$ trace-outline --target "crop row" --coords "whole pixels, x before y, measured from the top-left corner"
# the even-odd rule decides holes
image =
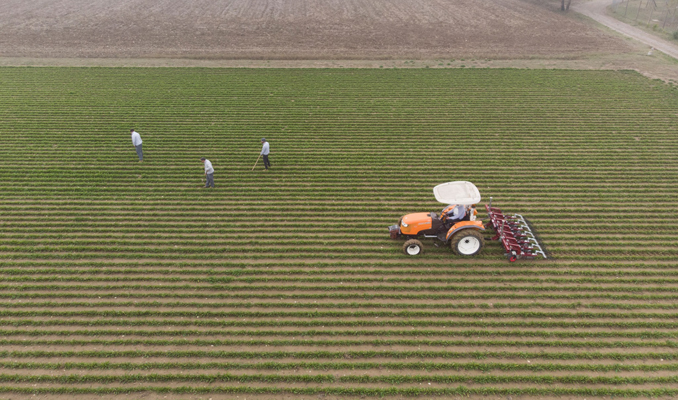
[[[513,384],[517,383],[530,384],[622,385],[671,384],[678,383],[678,377],[594,377],[578,375],[562,376],[541,375],[525,376],[499,376],[484,375],[478,376],[456,375],[388,375],[384,376],[352,375],[337,377],[328,374],[296,375],[230,374],[226,373],[212,374],[164,374],[153,373],[149,374],[99,375],[74,374],[57,376],[51,375],[20,375],[0,374],[0,383],[44,383],[67,384],[89,384],[94,383],[103,384],[120,383],[124,384],[137,383],[177,382],[208,383],[233,382],[243,383],[250,382],[279,383],[384,383],[392,385],[418,383],[457,384],[461,383],[474,384]]]
[[[668,341],[605,341],[599,340],[571,341],[551,341],[543,340],[539,341],[519,340],[472,340],[420,339],[375,339],[335,340],[319,339],[272,340],[251,339],[245,340],[199,339],[186,340],[117,338],[119,339],[65,339],[43,340],[9,339],[0,339],[0,345],[7,346],[31,346],[35,349],[39,346],[61,346],[72,347],[93,345],[94,346],[154,346],[158,347],[169,346],[178,348],[191,346],[252,347],[290,347],[295,346],[310,349],[316,347],[330,347],[341,346],[351,348],[355,348],[359,346],[368,346],[378,348],[382,346],[408,346],[412,347],[423,346],[439,347],[452,346],[498,347],[557,348],[568,348],[574,351],[581,349],[611,349],[678,348],[678,342]]]
[[[109,359],[114,358],[197,358],[254,359],[376,359],[509,359],[536,360],[610,360],[621,361],[644,360],[678,360],[678,352],[558,352],[536,351],[469,351],[465,352],[426,350],[398,351],[380,350],[358,351],[354,350],[338,351],[249,351],[199,350],[170,350],[166,351],[150,350],[73,350],[63,351],[32,350],[28,351],[0,351],[0,356],[8,358],[64,358],[68,357]]]
[[[116,249],[137,250],[145,247],[148,253],[153,253],[160,249],[181,247],[181,251],[188,253],[199,251],[193,249],[215,248],[215,250],[229,248],[234,245],[256,245],[260,242],[253,236],[249,238],[241,238],[234,240],[223,239],[218,241],[208,240],[197,242],[195,240],[174,238],[162,239],[149,239],[137,238],[133,239],[109,238],[109,246],[102,246],[101,240],[85,238],[79,239],[37,239],[5,240],[5,245],[0,247],[0,251],[15,251],[22,248],[29,252],[66,251],[80,250],[102,251],[108,248]],[[386,240],[373,234],[368,238],[362,238],[358,235],[337,238],[327,235],[322,238],[310,239],[300,231],[285,236],[285,238],[271,238],[268,242],[269,247],[283,247],[293,245],[300,249],[320,244],[325,245],[345,245],[347,240],[360,239],[356,243],[352,243],[353,247],[357,248],[375,243],[382,243]],[[617,241],[615,246],[627,246],[633,243],[638,245],[647,242],[651,242],[656,246],[669,246],[675,243],[674,238],[667,237],[665,238],[622,239]],[[559,241],[561,246],[575,246],[581,243],[581,238],[570,237],[566,238],[561,237]],[[593,246],[603,246],[607,242],[603,240],[588,240],[587,244]],[[289,243],[292,238],[294,244]],[[34,246],[40,246],[37,250]],[[555,237],[553,234],[548,237]]]
[[[303,338],[318,337],[371,337],[375,336],[392,337],[485,337],[564,338],[604,339],[615,338],[638,339],[673,339],[678,337],[678,333],[670,331],[625,331],[621,332],[591,331],[587,332],[547,330],[491,330],[487,329],[461,330],[445,328],[436,330],[427,329],[389,330],[384,329],[376,330],[319,330],[315,329],[303,330],[211,330],[207,329],[203,330],[186,329],[178,330],[108,330],[100,329],[78,330],[47,330],[1,329],[0,333],[6,338],[17,336],[38,337],[42,336],[87,337],[121,336],[122,335],[140,337],[170,337],[185,336],[200,337],[211,336],[216,337],[225,335],[229,337],[237,336],[260,337],[299,337]]]
[[[532,363],[466,362],[397,362],[390,361],[368,362],[327,362],[299,361],[283,362],[271,361],[255,363],[245,362],[122,362],[105,361],[101,362],[31,362],[9,361],[0,362],[0,366],[5,369],[40,370],[121,370],[125,371],[164,370],[174,369],[181,370],[272,370],[276,371],[301,370],[331,371],[336,370],[370,370],[374,369],[424,371],[471,371],[490,372],[494,371],[515,372],[523,371],[530,372],[556,371],[627,372],[645,372],[678,371],[678,363],[667,362],[660,364],[616,364],[587,362],[578,364],[568,363],[554,363],[536,362]]]
[[[611,303],[565,303],[561,302],[553,303],[532,302],[528,303],[468,303],[452,304],[422,303],[399,303],[393,302],[381,303],[375,302],[363,303],[354,301],[342,303],[322,302],[278,302],[274,303],[258,302],[197,302],[193,301],[187,302],[169,301],[165,302],[155,301],[138,301],[119,301],[113,302],[107,301],[85,302],[55,301],[29,302],[6,302],[0,303],[0,308],[7,310],[27,308],[49,309],[70,308],[107,308],[122,307],[150,309],[157,308],[186,308],[195,310],[215,308],[224,309],[279,308],[277,309],[296,308],[323,309],[392,309],[435,309],[439,310],[454,309],[495,309],[499,310],[514,309],[606,309],[639,310],[645,309],[660,310],[672,310],[678,308],[678,304],[672,303],[659,304]]]
[[[461,291],[504,292],[519,292],[523,291],[532,293],[547,292],[573,292],[577,293],[594,292],[650,293],[655,292],[673,293],[678,292],[678,287],[655,286],[641,287],[635,285],[627,286],[586,286],[576,285],[570,286],[550,285],[542,285],[538,286],[530,285],[520,286],[488,285],[390,285],[381,283],[377,285],[318,285],[246,285],[240,286],[220,284],[220,281],[210,285],[207,277],[203,285],[178,284],[174,285],[162,284],[153,285],[141,284],[110,284],[104,285],[98,284],[82,285],[68,284],[64,285],[42,284],[0,285],[0,290],[21,292],[26,291],[81,291],[86,290],[97,291],[118,290],[151,292],[174,291],[181,290],[211,292],[285,292],[289,291],[300,292],[356,292],[360,293],[387,292],[401,292],[405,290],[409,292],[457,292]]]
[[[678,299],[678,295],[666,294],[633,294],[603,293],[599,291],[594,293],[533,293],[529,294],[517,293],[493,293],[489,294],[461,293],[450,294],[446,293],[409,294],[397,293],[335,293],[331,292],[311,293],[262,293],[258,292],[248,293],[171,292],[153,291],[96,292],[92,293],[84,292],[84,288],[80,287],[73,291],[60,291],[53,290],[48,292],[8,291],[0,294],[0,298],[13,300],[30,299],[145,299],[158,299],[254,299],[301,300],[376,300],[423,301],[429,300],[450,301],[482,300],[543,299],[575,301],[598,299],[605,299],[621,301],[645,301],[649,302],[664,301],[674,301]],[[562,308],[571,308],[565,304]],[[636,309],[632,306],[628,309]]]
[[[424,281],[433,277],[445,276],[449,279],[483,279],[489,277],[495,277],[499,280],[530,276],[536,271],[532,268],[498,269],[490,263],[478,269],[467,269],[462,266],[453,269],[446,265],[431,265],[425,270],[413,270],[395,263],[389,268],[384,269],[384,264],[380,264],[377,268],[370,264],[351,267],[340,267],[334,269],[318,267],[300,268],[300,263],[287,267],[283,264],[274,264],[270,266],[250,266],[246,268],[239,265],[221,265],[210,268],[203,265],[184,265],[180,268],[170,268],[166,265],[145,264],[142,268],[138,264],[118,265],[105,265],[95,268],[90,264],[72,268],[73,264],[60,268],[37,266],[31,269],[24,267],[25,263],[13,263],[9,266],[0,266],[0,271],[8,277],[21,276],[60,275],[64,277],[71,275],[86,275],[90,277],[124,276],[129,277],[147,274],[170,275],[183,279],[195,277],[226,279],[251,282],[263,279],[281,279],[293,277],[307,277],[311,279],[324,276],[323,280],[334,279],[338,276],[348,279],[375,279],[394,281],[407,280],[419,280]],[[608,271],[604,270],[574,269],[562,270],[544,267],[539,270],[546,279],[571,279],[584,280],[588,279],[607,280],[611,278],[618,278],[620,282],[637,279],[651,281],[655,278],[666,278],[668,283],[678,273],[671,269],[620,269]],[[533,281],[539,278],[530,278],[526,281]]]
[[[122,259],[167,260],[179,258],[194,260],[222,260],[226,257],[235,259],[290,260],[311,261],[333,259],[354,259],[358,257],[366,260],[397,259],[403,256],[399,248],[391,249],[386,252],[379,254],[367,248],[360,252],[353,252],[353,257],[349,257],[350,253],[347,249],[344,255],[331,253],[332,249],[319,247],[316,254],[311,248],[302,253],[287,252],[275,254],[269,254],[261,252],[241,253],[235,249],[231,252],[216,255],[208,254],[195,254],[183,256],[179,251],[172,253],[168,252],[149,255],[141,253],[90,252],[28,253],[8,253],[0,254],[0,259],[13,260],[13,259],[42,261],[47,260],[87,260],[111,257]],[[640,262],[652,256],[654,261],[672,261],[676,259],[675,251],[632,251],[624,252],[617,250],[602,251],[595,249],[563,251],[567,249],[549,247],[549,251],[574,261],[599,261]],[[426,256],[428,260],[434,259],[447,259],[451,257],[448,252],[439,251],[435,253],[431,252]],[[497,245],[497,250],[491,258],[481,254],[478,259],[488,259],[498,257],[503,254]],[[252,257],[255,253],[258,257]]]
[[[386,396],[460,396],[467,397],[472,395],[485,396],[585,396],[610,397],[642,397],[649,398],[678,395],[678,389],[665,388],[643,389],[585,388],[539,388],[531,387],[509,388],[497,388],[493,387],[471,388],[461,385],[455,388],[364,388],[342,387],[319,387],[315,388],[307,387],[260,387],[248,386],[183,386],[179,387],[173,386],[93,387],[84,388],[71,386],[46,388],[11,386],[0,386],[0,393],[14,393],[30,395],[119,395],[157,393],[162,394],[195,395],[222,394],[279,395],[350,396],[366,396],[382,398]]]
[[[5,283],[22,282],[105,282],[152,282],[163,283],[172,282],[188,284],[193,283],[205,283],[220,284],[229,283],[235,285],[267,283],[273,281],[280,285],[287,283],[292,283],[296,285],[311,284],[363,284],[372,282],[380,284],[379,288],[389,288],[388,284],[398,286],[404,283],[423,285],[434,283],[450,285],[466,283],[475,285],[484,283],[493,284],[511,283],[522,284],[538,283],[551,285],[555,284],[572,285],[608,284],[617,287],[621,285],[654,285],[663,284],[662,289],[668,291],[678,290],[678,286],[672,287],[678,283],[678,279],[664,278],[651,279],[635,278],[631,279],[621,278],[524,278],[520,277],[502,278],[436,278],[379,276],[367,277],[313,277],[309,278],[291,277],[235,277],[229,276],[223,277],[215,276],[191,277],[179,275],[167,277],[161,276],[154,276],[152,272],[144,276],[129,276],[125,275],[117,276],[73,276],[58,274],[47,276],[13,276],[2,279]],[[647,290],[658,290],[651,286]],[[306,290],[315,288],[309,285]],[[603,286],[600,290],[604,290],[608,287]]]
[[[351,274],[355,272],[368,274],[372,272],[377,273],[423,275],[443,273],[465,275],[487,275],[498,276],[547,271],[549,275],[623,276],[627,274],[652,276],[655,272],[659,274],[678,270],[678,266],[672,262],[664,262],[650,261],[642,263],[621,264],[610,262],[569,262],[565,268],[558,263],[518,263],[508,264],[501,260],[490,260],[484,263],[479,263],[474,260],[455,259],[453,264],[449,260],[442,263],[426,263],[425,268],[413,268],[411,259],[402,259],[390,262],[350,260],[344,261],[314,261],[310,263],[281,261],[253,263],[234,260],[225,260],[217,262],[194,262],[179,260],[134,262],[136,261],[82,261],[70,262],[51,261],[38,264],[28,261],[0,261],[0,268],[24,270],[28,273],[33,269],[46,269],[48,274],[53,270],[83,268],[91,268],[90,272],[103,273],[110,269],[111,271],[141,268],[149,269],[172,268],[189,274],[193,270],[204,270],[206,274],[218,274],[239,276],[266,272],[271,274],[300,273],[306,275],[335,275],[339,273]]]
[[[661,320],[678,320],[678,313],[660,312],[647,312],[643,313],[625,312],[593,312],[585,311],[577,312],[555,311],[550,312],[538,311],[411,311],[320,311],[316,310],[296,311],[246,311],[242,310],[230,311],[175,310],[171,311],[131,310],[87,310],[67,311],[45,310],[18,311],[13,310],[0,310],[0,318],[33,316],[38,317],[57,317],[64,318],[81,317],[140,318],[171,318],[176,317],[209,318],[351,318],[370,318],[374,317],[389,318],[479,318],[500,319],[523,318],[540,318],[587,319],[591,320],[602,319],[634,319],[645,318]]]
[[[0,326],[26,327],[30,326],[41,327],[67,326],[84,327],[112,326],[133,327],[144,327],[194,329],[199,327],[242,328],[319,328],[334,327],[338,328],[369,327],[379,328],[408,327],[413,330],[422,327],[457,328],[512,329],[520,328],[529,329],[645,329],[678,329],[678,322],[646,321],[622,321],[606,320],[594,322],[590,321],[557,321],[549,320],[543,321],[521,320],[480,321],[448,320],[439,321],[433,320],[393,320],[383,319],[353,320],[344,320],[340,321],[300,319],[268,321],[248,320],[212,320],[195,317],[188,319],[110,319],[106,320],[98,319],[48,319],[44,320],[28,319],[8,319],[0,320]]]

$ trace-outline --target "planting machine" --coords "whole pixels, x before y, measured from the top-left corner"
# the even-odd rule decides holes
[[[522,258],[533,258],[540,255],[547,259],[546,254],[526,219],[522,215],[518,214],[506,215],[498,208],[492,206],[492,197],[490,197],[490,203],[485,206],[488,216],[490,220],[488,224],[492,226],[496,234],[492,239],[500,241],[505,250],[505,255],[509,257],[509,261],[512,262]]]
[[[499,240],[505,250],[505,254],[511,262],[525,258],[533,258],[540,255],[546,258],[546,254],[525,218],[519,214],[506,215],[499,209],[492,206],[492,198],[486,208],[490,221],[486,223],[477,220],[477,211],[475,206],[482,199],[476,186],[470,182],[456,181],[437,185],[433,190],[435,198],[441,203],[448,204],[439,215],[434,212],[413,213],[403,216],[397,224],[389,227],[391,239],[406,238],[402,251],[407,255],[414,256],[423,253],[423,243],[418,239],[425,238],[433,239],[436,246],[441,244],[450,245],[454,253],[461,256],[473,256],[480,253],[485,241],[483,233],[489,226],[495,230],[495,236],[490,240]]]

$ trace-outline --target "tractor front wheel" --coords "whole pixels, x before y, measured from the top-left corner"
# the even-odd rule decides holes
[[[451,240],[451,247],[454,253],[461,256],[473,256],[479,254],[484,245],[484,239],[482,234],[478,231],[474,229],[464,229],[453,236]]]
[[[419,255],[423,253],[423,245],[419,240],[415,239],[410,239],[403,244],[403,251],[405,255],[414,256],[415,256]]]

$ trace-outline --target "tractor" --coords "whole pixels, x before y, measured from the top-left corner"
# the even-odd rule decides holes
[[[423,253],[423,245],[419,238],[428,238],[433,239],[436,246],[449,244],[454,253],[461,256],[473,256],[480,253],[484,245],[484,235],[485,227],[482,221],[476,220],[477,212],[475,205],[480,202],[481,198],[479,191],[473,183],[465,181],[454,181],[435,186],[433,190],[435,198],[440,202],[446,204],[439,215],[434,212],[423,212],[404,215],[396,225],[388,226],[391,239],[406,238],[402,248],[405,255],[416,256]]]

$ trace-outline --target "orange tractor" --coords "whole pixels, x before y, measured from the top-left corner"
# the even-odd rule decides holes
[[[476,219],[477,213],[475,206],[481,199],[480,193],[475,185],[470,182],[462,181],[456,181],[437,185],[433,190],[436,199],[441,203],[448,204],[439,215],[434,212],[427,212],[408,214],[402,217],[398,224],[389,227],[390,237],[396,239],[403,237],[407,239],[403,246],[403,251],[406,255],[415,256],[423,253],[423,245],[419,238],[430,238],[435,240],[436,246],[438,242],[449,244],[455,254],[463,256],[473,256],[480,253],[484,245],[484,237],[482,233],[485,229],[484,224]]]

